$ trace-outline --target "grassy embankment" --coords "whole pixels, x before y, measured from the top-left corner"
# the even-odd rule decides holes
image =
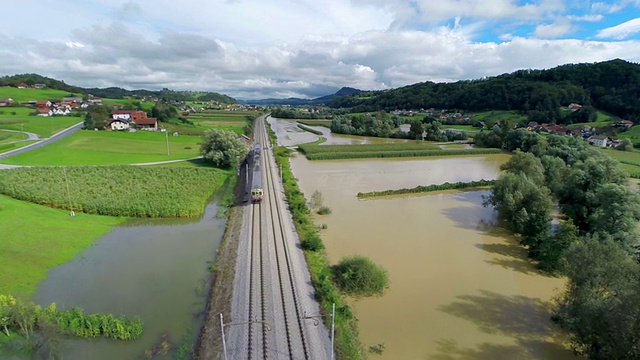
[[[302,124],[298,124],[298,128],[299,128],[305,131],[309,132],[313,134],[322,136],[323,134],[321,131],[313,129],[309,127]]]
[[[199,156],[201,138],[192,136],[168,136],[170,155],[167,155],[166,135],[164,133],[139,131],[134,133],[126,132],[115,132],[82,130],[47,146],[5,159],[2,163],[17,165],[38,165],[42,166],[53,165],[108,165],[141,163],[185,159]]]
[[[321,243],[317,227],[313,223],[309,210],[306,205],[306,199],[298,187],[297,181],[292,172],[289,163],[290,150],[283,147],[277,146],[274,152],[278,164],[282,166],[282,178],[286,196],[298,235],[303,246],[306,259],[316,293],[316,298],[320,304],[321,310],[326,319],[325,324],[330,327],[330,316],[333,303],[336,307],[335,330],[336,328],[335,345],[337,358],[344,359],[359,359],[364,357],[363,348],[358,336],[357,319],[332,280],[332,272],[328,258],[322,247],[311,250],[309,244],[316,244]],[[277,143],[274,132],[266,124],[273,144]]]
[[[344,159],[367,158],[387,158],[410,157],[445,156],[461,156],[491,154],[500,153],[500,149],[459,149],[443,150],[432,143],[409,143],[405,144],[377,144],[355,145],[327,145],[305,144],[298,147],[301,152],[304,153],[309,160],[323,160]]]
[[[299,123],[309,126],[322,126],[328,128],[332,127],[331,126],[332,120],[311,120],[303,119],[305,120],[300,119],[302,120],[295,120]]]
[[[46,277],[46,273],[52,268],[73,259],[78,253],[91,245],[96,238],[110,231],[112,227],[123,223],[127,218],[89,215],[80,213],[73,217],[69,216],[69,212],[17,200],[0,195],[0,226],[4,235],[0,244],[0,294],[12,294],[28,296],[32,295],[40,281]]]
[[[483,179],[478,181],[450,183],[446,182],[442,184],[436,184],[424,186],[418,186],[414,188],[407,188],[391,190],[369,192],[365,193],[359,192],[356,196],[361,199],[397,195],[412,194],[429,192],[451,190],[474,189],[492,186],[495,182],[495,180],[485,180]]]

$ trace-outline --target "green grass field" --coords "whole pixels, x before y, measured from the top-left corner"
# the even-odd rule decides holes
[[[201,138],[190,136],[168,136],[170,155],[167,155],[166,139],[164,133],[139,131],[135,133],[81,130],[68,137],[47,146],[29,152],[5,159],[2,163],[18,165],[106,165],[140,163],[153,162],[169,160],[184,159],[199,156],[199,151]]]
[[[0,130],[0,145],[11,143],[18,141],[22,141],[27,139],[28,137],[27,135],[19,132]]]
[[[110,231],[113,226],[123,223],[127,219],[102,216],[88,215],[80,213],[73,217],[69,216],[69,211],[53,209],[47,207],[16,200],[0,195],[0,226],[3,235],[0,245],[0,294],[12,294],[29,296],[33,294],[39,282],[43,280],[50,269],[72,259],[83,250],[91,245],[96,238]]]
[[[22,131],[35,133],[41,137],[48,137],[57,132],[84,121],[83,117],[73,116],[57,116],[47,117],[27,116],[29,117],[15,118],[0,118],[0,129]]]
[[[135,108],[138,102],[145,111],[152,109],[156,102],[147,101],[143,101],[136,99],[120,99],[102,98],[103,104],[105,104],[113,107],[115,105],[124,106],[128,108]]]
[[[621,168],[628,172],[632,177],[636,178],[640,178],[640,151],[635,150],[633,151],[621,151],[613,149],[608,148],[606,149],[599,149],[617,161],[621,162]]]
[[[161,125],[169,131],[199,136],[203,134],[206,130],[214,128],[223,130],[232,131],[240,135],[244,133],[244,128],[246,124],[246,116],[258,117],[259,113],[252,111],[237,111],[215,110],[207,110],[202,112],[192,113],[184,117],[195,125],[183,124],[171,124],[165,123]]]
[[[484,121],[487,125],[492,124],[499,120],[506,120],[510,122],[519,122],[524,121],[528,118],[524,115],[522,115],[512,111],[496,110],[492,111],[477,112],[472,113],[475,121]]]
[[[35,100],[47,100],[56,99],[61,100],[65,97],[83,96],[80,94],[70,93],[66,91],[51,89],[34,89],[30,88],[20,89],[12,87],[0,87],[0,98],[11,98],[15,101],[20,103]]]

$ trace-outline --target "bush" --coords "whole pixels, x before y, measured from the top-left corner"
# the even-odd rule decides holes
[[[329,207],[325,206],[321,206],[317,212],[320,215],[326,215],[331,213],[332,211]]]
[[[386,270],[365,257],[361,256],[353,256],[342,260],[333,268],[334,280],[341,290],[351,296],[358,297],[379,296],[383,295],[388,286],[388,275]]]

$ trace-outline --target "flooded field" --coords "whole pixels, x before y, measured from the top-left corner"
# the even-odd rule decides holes
[[[90,359],[94,360],[151,358],[143,357],[144,351],[160,345],[161,341],[167,341],[173,348],[168,356],[155,356],[154,359],[170,359],[191,328],[195,336],[185,342],[189,344],[197,335],[200,323],[200,313],[204,310],[209,281],[208,262],[214,259],[224,231],[224,221],[216,218],[216,203],[211,203],[201,220],[152,220],[134,222],[116,229],[96,241],[95,245],[82,253],[72,261],[53,269],[38,289],[33,301],[46,306],[53,301],[61,308],[81,307],[88,313],[98,312],[141,317],[145,327],[141,339],[129,342],[99,339],[95,340],[66,340],[58,347],[62,358],[69,360]]]
[[[325,205],[333,209],[331,215],[317,217],[317,223],[329,226],[322,234],[331,261],[335,263],[345,256],[359,254],[367,256],[388,269],[391,287],[383,297],[354,301],[353,306],[358,317],[362,341],[368,346],[383,345],[383,354],[371,357],[378,359],[424,359],[443,360],[468,359],[576,359],[562,341],[562,335],[550,320],[550,300],[563,286],[563,280],[541,275],[528,260],[524,250],[496,225],[496,214],[492,209],[482,207],[483,196],[489,191],[453,192],[363,200],[356,199],[357,192],[393,189],[438,183],[498,178],[500,164],[507,162],[507,155],[485,155],[472,157],[383,160],[308,161],[302,155],[292,159],[292,167],[302,189],[308,198],[316,190],[323,192]]]

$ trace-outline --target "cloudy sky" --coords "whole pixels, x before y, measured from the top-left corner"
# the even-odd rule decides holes
[[[345,86],[368,90],[388,89],[425,81],[452,81],[490,76],[525,68],[542,69],[568,63],[593,62],[619,58],[640,63],[640,0],[588,1],[584,0],[210,0],[22,0],[3,5],[0,32],[0,76],[34,72],[85,87],[119,86],[128,89],[214,90],[239,99],[302,97],[311,98],[332,93]]]

